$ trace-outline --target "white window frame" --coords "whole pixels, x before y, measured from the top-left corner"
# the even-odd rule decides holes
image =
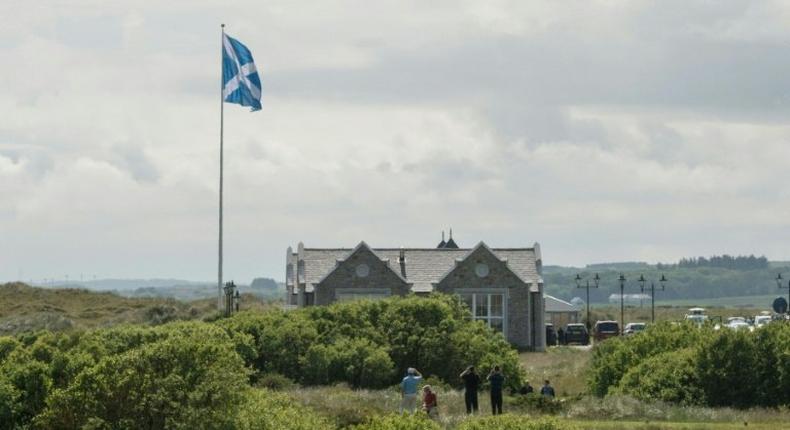
[[[472,319],[485,322],[488,327],[491,327],[491,320],[502,320],[502,333],[507,340],[508,324],[508,289],[465,289],[463,290],[457,290],[456,293],[465,304],[466,302],[463,296],[472,296],[472,305],[470,311]],[[491,295],[502,295],[502,316],[491,317]],[[476,316],[477,297],[484,295],[487,299],[486,317],[481,317]]]

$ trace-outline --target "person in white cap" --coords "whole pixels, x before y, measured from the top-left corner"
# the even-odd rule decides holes
[[[403,379],[401,383],[401,391],[402,399],[400,409],[401,414],[407,409],[411,414],[415,411],[418,386],[422,379],[421,373],[416,369],[411,367],[407,369],[407,374]]]

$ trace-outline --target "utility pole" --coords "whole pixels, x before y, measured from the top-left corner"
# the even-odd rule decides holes
[[[598,288],[600,279],[598,273],[595,273],[593,279],[594,283],[592,286],[589,281],[590,280],[586,280],[585,285],[581,285],[581,277],[578,273],[575,278],[577,288],[586,288],[586,324],[588,331],[591,330],[590,311],[590,287]]]
[[[624,319],[624,288],[626,280],[625,276],[621,273],[618,279],[620,286],[620,291],[621,311],[620,330],[620,334],[623,335],[624,333],[625,320]]]

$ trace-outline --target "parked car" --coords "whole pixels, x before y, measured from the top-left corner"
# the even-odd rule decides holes
[[[772,317],[769,315],[759,315],[755,317],[754,324],[755,327],[758,328],[768,325],[772,321]]]
[[[588,331],[585,325],[580,323],[574,323],[570,324],[567,324],[565,328],[565,344],[573,344],[588,345],[590,340]]]
[[[553,346],[557,345],[557,334],[552,323],[547,323],[546,326],[546,345],[549,346]]]
[[[708,321],[708,317],[704,308],[695,307],[689,309],[689,313],[685,315],[685,320],[695,324],[698,326],[702,326]]]
[[[618,336],[620,335],[620,327],[618,321],[597,321],[594,327],[594,338],[596,342],[602,341],[608,338]]]
[[[631,335],[644,331],[646,327],[646,323],[630,323],[625,326],[624,333],[626,335]]]
[[[730,329],[737,331],[741,330],[752,331],[755,329],[742,319],[737,319],[732,319],[725,325]]]

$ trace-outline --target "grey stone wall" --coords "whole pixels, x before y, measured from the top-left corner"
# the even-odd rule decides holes
[[[495,288],[507,290],[507,340],[519,348],[530,348],[530,341],[529,290],[528,285],[524,283],[510,271],[506,264],[499,259],[484,247],[479,247],[469,256],[461,262],[456,263],[456,267],[452,270],[448,276],[437,284],[435,289],[440,292],[451,294],[457,294],[478,289],[490,289]],[[488,266],[489,272],[485,277],[478,276],[475,272],[475,267],[482,262]]]
[[[390,295],[406,295],[410,290],[410,286],[394,272],[368,248],[361,245],[356,251],[345,260],[339,263],[339,266],[315,287],[315,305],[322,305],[330,304],[336,300],[336,289],[376,289],[385,288],[390,290]],[[356,271],[359,264],[367,264],[370,273],[364,277],[359,277]],[[398,262],[389,262],[393,265]]]

